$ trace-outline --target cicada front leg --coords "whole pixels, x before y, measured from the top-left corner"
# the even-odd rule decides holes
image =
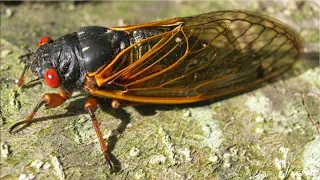
[[[44,94],[42,98],[32,111],[25,120],[19,122],[15,124],[11,127],[9,132],[12,134],[13,133],[17,132],[23,128],[23,127],[15,131],[13,130],[15,129],[19,126],[23,124],[26,126],[30,125],[33,121],[32,122],[33,118],[41,107],[45,105],[46,106],[49,108],[53,108],[57,107],[61,105],[71,96],[72,92],[67,92],[65,89],[61,88],[61,90],[60,94],[56,93],[48,93]]]

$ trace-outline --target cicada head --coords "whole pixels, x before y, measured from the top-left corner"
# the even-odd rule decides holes
[[[80,52],[79,43],[76,33],[71,33],[73,34],[68,34],[56,40],[52,40],[48,37],[42,38],[39,42],[39,47],[34,54],[34,57],[32,61],[26,64],[26,66],[30,66],[32,72],[41,79],[44,79],[45,83],[51,87],[56,88],[62,86],[66,89],[71,89],[78,88],[82,85],[85,73],[81,64],[81,60],[82,56]]]

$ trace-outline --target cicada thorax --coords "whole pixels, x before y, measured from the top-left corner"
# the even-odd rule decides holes
[[[92,73],[96,72],[99,68],[103,67],[109,63],[117,54],[125,48],[130,45],[130,41],[127,33],[123,31],[114,31],[110,29],[104,27],[94,26],[86,26],[88,27],[83,27],[78,30],[77,33],[82,53],[84,65],[87,73]]]

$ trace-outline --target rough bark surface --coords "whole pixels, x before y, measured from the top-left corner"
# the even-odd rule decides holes
[[[176,1],[172,2],[106,2],[84,3],[63,2],[59,3],[50,2],[46,3],[1,3],[1,39],[0,43],[1,53],[0,77],[1,99],[1,158],[0,163],[1,179],[172,179],[320,179],[320,138],[315,124],[320,122],[319,104],[320,98],[319,45],[319,4],[311,1],[302,2],[286,1],[240,1],[185,2]],[[18,56],[26,53],[20,45],[26,45],[32,50],[36,50],[38,39],[49,34],[53,39],[87,25],[114,26],[126,25],[198,14],[211,11],[227,9],[243,9],[255,11],[277,18],[288,24],[301,34],[304,39],[307,53],[314,52],[312,55],[301,59],[290,72],[255,90],[228,98],[190,105],[176,106],[160,106],[152,105],[136,108],[128,107],[116,110],[111,109],[109,101],[105,101],[96,112],[103,133],[109,143],[112,161],[117,167],[116,172],[110,173],[106,165],[89,117],[83,109],[85,94],[78,92],[62,106],[54,109],[41,110],[35,118],[41,122],[34,123],[19,134],[10,135],[7,130],[16,122],[24,119],[45,92],[55,91],[40,83],[27,88],[19,88],[13,84],[6,82],[3,78],[17,79],[22,72],[23,63],[19,64]],[[28,81],[34,77],[29,72]]]

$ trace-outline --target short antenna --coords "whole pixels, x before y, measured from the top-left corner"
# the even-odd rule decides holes
[[[19,79],[17,84],[18,84],[19,87],[23,86],[26,76],[28,68],[29,69],[31,62],[30,64],[30,60],[26,62],[24,69]],[[29,49],[26,47],[28,46],[22,45],[26,50],[28,50],[31,55],[35,54],[33,53],[35,52],[33,52]]]

